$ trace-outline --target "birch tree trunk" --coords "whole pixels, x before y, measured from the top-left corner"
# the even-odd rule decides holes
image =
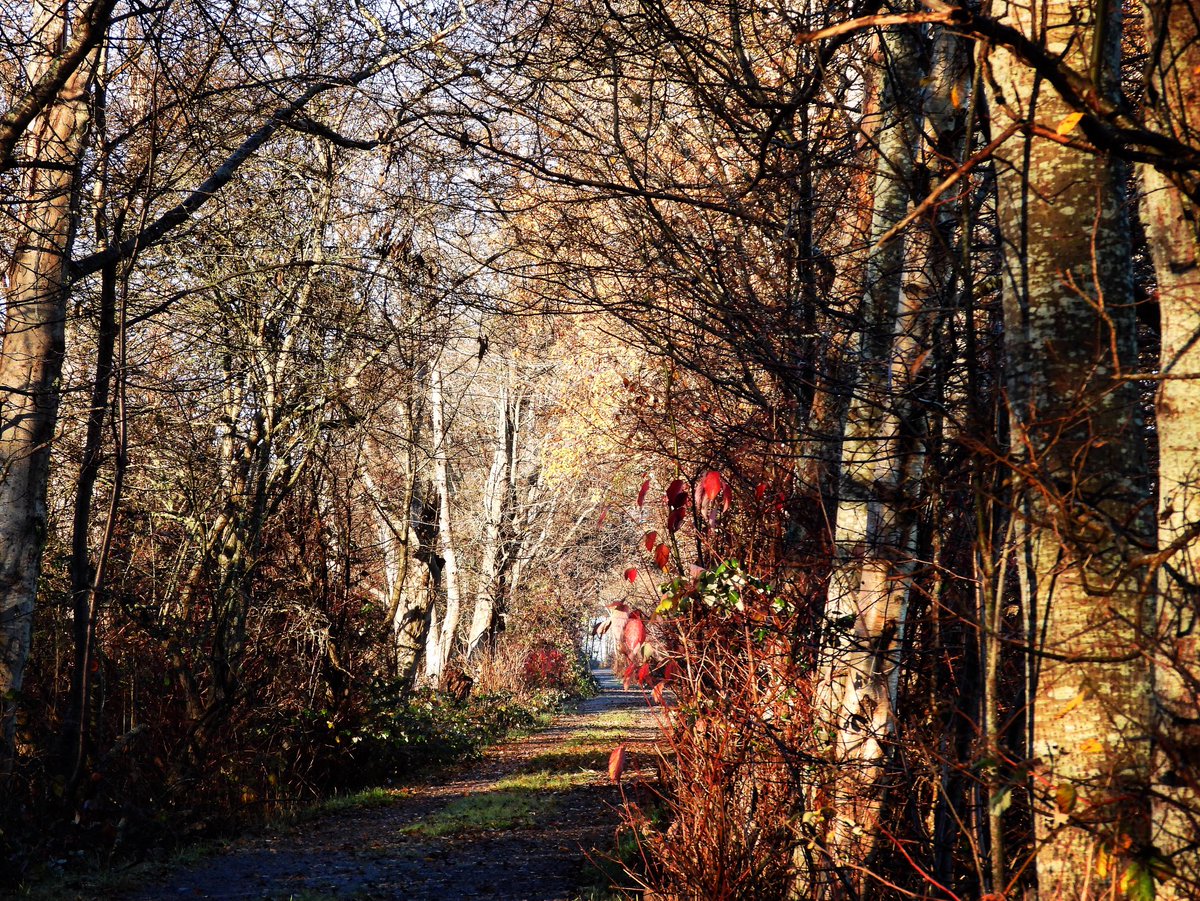
[[[467,655],[471,655],[494,636],[503,599],[505,571],[508,563],[505,545],[505,522],[511,519],[514,470],[516,455],[517,427],[521,413],[519,397],[514,397],[511,388],[504,386],[497,402],[497,434],[492,466],[483,493],[484,522],[479,581],[467,646]]]
[[[427,662],[427,674],[438,678],[451,657],[459,623],[461,602],[459,572],[453,537],[451,503],[448,472],[448,438],[445,417],[442,371],[440,358],[430,369],[430,396],[434,473],[434,488],[438,495],[438,524],[440,549],[443,560],[442,576],[445,598],[445,608],[440,629],[432,629],[436,634],[436,657],[431,656]]]
[[[1153,846],[1171,862],[1180,879],[1163,887],[1160,897],[1184,899],[1200,889],[1200,859],[1194,851],[1200,838],[1200,797],[1196,781],[1200,774],[1200,577],[1200,460],[1196,457],[1200,444],[1200,219],[1200,210],[1155,169],[1147,166],[1142,168],[1142,217],[1155,268],[1161,319],[1161,382],[1157,397],[1156,420],[1159,448],[1158,540],[1162,564],[1158,575],[1159,603],[1155,641],[1155,697],[1158,717]],[[1200,28],[1196,6],[1179,0],[1148,0],[1144,5],[1147,45],[1153,50],[1146,85],[1149,113],[1158,130],[1193,146],[1200,146]]]
[[[1148,673],[1140,647],[1147,616],[1147,595],[1132,560],[1148,532],[1145,516],[1149,501],[1136,386],[1119,377],[1137,365],[1123,171],[1112,160],[1079,152],[1031,134],[1006,145],[997,157],[1000,226],[1005,246],[1004,300],[1011,428],[1019,519],[1026,532],[1018,556],[1024,567],[1030,648],[1032,721],[1038,883],[1043,898],[1090,898],[1104,895],[1129,861],[1097,870],[1097,855],[1144,848],[1147,835],[1146,784],[1148,773]],[[1102,91],[1112,89],[1120,37],[1119,4],[1098,5],[1108,16],[1098,21],[1093,3],[1043,0],[1035,4],[1000,2],[992,11],[1079,72],[1092,71]],[[989,87],[993,132],[1022,121],[1055,131],[1072,111],[1027,64],[999,49],[980,58]]]
[[[15,751],[15,714],[32,636],[32,619],[47,524],[46,496],[50,450],[59,408],[59,380],[64,354],[67,287],[65,275],[74,236],[73,203],[89,120],[88,93],[95,54],[64,81],[56,97],[31,123],[22,153],[32,164],[25,170],[16,211],[20,219],[18,241],[7,276],[6,315],[0,359],[0,513],[0,775],[11,768]],[[34,83],[48,70],[69,38],[68,4],[42,0],[34,5],[35,29],[39,44],[30,75]]]
[[[844,428],[840,485],[834,534],[836,557],[826,604],[821,676],[815,708],[830,741],[835,816],[827,840],[836,864],[862,864],[873,846],[879,799],[876,788],[884,759],[883,737],[891,730],[893,714],[886,670],[901,618],[901,589],[891,570],[904,558],[895,491],[900,461],[893,456],[896,420],[889,415],[892,348],[902,294],[905,242],[897,240],[873,248],[865,265],[866,289],[861,308],[859,340],[852,379],[853,391]],[[910,95],[920,79],[919,55],[914,32],[900,28],[886,33],[882,44],[886,75],[881,98],[882,119],[877,135],[879,153],[874,182],[874,209],[870,237],[872,245],[902,218],[908,206],[920,122]]]

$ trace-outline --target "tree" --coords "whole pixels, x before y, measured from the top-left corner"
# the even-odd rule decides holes
[[[1195,588],[1200,572],[1197,567],[1196,526],[1200,519],[1196,449],[1200,444],[1195,413],[1200,358],[1196,340],[1200,319],[1200,210],[1164,173],[1149,165],[1140,167],[1142,196],[1141,211],[1156,279],[1161,328],[1160,381],[1155,409],[1155,424],[1158,441],[1158,611],[1152,641],[1160,758],[1155,763],[1155,800],[1153,845],[1171,861],[1183,885],[1200,885],[1200,875],[1193,850],[1200,835],[1197,818],[1196,750],[1200,736],[1195,732],[1200,715],[1198,688]],[[1150,119],[1158,131],[1193,147],[1200,145],[1200,29],[1190,4],[1169,1],[1145,3],[1145,39],[1151,55],[1146,86]]]
[[[1104,154],[1085,155],[1031,132],[1067,132],[1072,109],[1031,67],[1008,51],[983,49],[979,62],[986,75],[993,128],[1023,122],[1027,133],[998,153],[999,217],[1006,257],[1004,296],[1010,426],[1020,534],[1019,559],[1030,650],[1031,755],[1039,761],[1035,807],[1039,888],[1044,892],[1075,898],[1102,885],[1088,867],[1098,850],[1114,856],[1147,842],[1148,675],[1140,647],[1149,616],[1144,570],[1134,563],[1147,540],[1149,481],[1136,386],[1125,375],[1136,371],[1137,353],[1124,173],[1120,161]],[[1031,9],[1005,3],[998,18],[1077,70],[1090,72],[1098,91],[1113,92],[1118,71],[1119,9],[1098,7],[1094,14],[1071,3],[1044,2]],[[1088,812],[1087,825],[1077,817],[1077,807]]]
[[[97,11],[89,6],[72,14],[66,3],[40,2],[36,6],[30,44],[34,49],[29,79],[34,97],[62,74],[61,84],[32,116],[10,109],[14,129],[22,119],[30,122],[21,153],[30,164],[21,175],[21,191],[6,282],[4,337],[0,353],[0,522],[0,773],[8,773],[13,763],[15,718],[31,636],[41,550],[46,534],[46,490],[51,444],[57,418],[59,377],[62,368],[69,266],[76,232],[72,209],[90,115],[88,94],[96,60],[90,36],[82,41],[86,53],[67,66],[59,53],[80,32],[86,34],[98,24],[88,18]]]
[[[223,24],[210,8],[189,10],[186,19],[195,30],[167,28],[157,11],[139,8],[129,14],[128,35],[143,42],[131,56],[122,87],[166,91],[173,99],[154,104],[103,151],[132,145],[131,160],[149,160],[124,199],[107,201],[139,207],[140,228],[71,260],[75,236],[86,222],[72,202],[85,194],[80,165],[89,118],[87,95],[100,46],[107,40],[111,3],[99,2],[71,11],[67,4],[39,3],[27,45],[37,48],[25,91],[14,94],[0,126],[0,149],[5,167],[22,169],[21,214],[11,229],[4,346],[0,358],[5,390],[0,448],[6,524],[0,524],[1,685],[5,698],[0,734],[5,762],[12,756],[13,716],[29,646],[42,548],[46,539],[45,502],[51,439],[56,427],[67,303],[70,291],[89,276],[164,243],[228,185],[242,167],[280,134],[289,130],[318,134],[344,146],[377,147],[402,128],[403,112],[372,138],[346,138],[313,117],[319,99],[362,85],[406,61],[420,72],[419,57],[461,25],[455,8],[426,37],[418,37],[404,10],[387,22],[359,7],[330,10],[265,53],[257,38],[273,29],[271,23],[244,21],[244,33],[231,27],[243,14],[232,8],[232,20]],[[180,154],[139,154],[138,142],[154,144],[160,135],[189,122],[190,106],[216,102],[221,97],[224,115],[210,117],[224,131],[211,140],[193,133]],[[148,66],[158,78],[139,82],[146,47],[157,50]],[[17,164],[7,150],[27,128]],[[208,173],[188,187],[197,170]]]

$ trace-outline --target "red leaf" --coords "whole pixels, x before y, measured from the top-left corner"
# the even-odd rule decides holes
[[[665,706],[663,697],[664,687],[664,683],[660,682],[655,685],[652,691],[652,695],[656,703],[660,706]]]
[[[624,575],[625,579],[631,583],[637,582],[636,581],[638,573],[636,568],[632,568],[625,569]]]
[[[630,652],[636,651],[645,641],[646,631],[640,612],[635,610],[630,613],[623,630],[623,638],[626,648]]]
[[[664,668],[663,676],[664,680],[669,680],[679,674],[680,669],[677,663],[673,660],[669,660]]]
[[[646,478],[642,484],[637,497],[637,503],[639,507],[643,506],[646,495],[649,489],[650,483],[649,478]]]
[[[646,551],[649,552],[653,551],[658,535],[656,531],[650,531],[645,536],[643,543]]]
[[[655,551],[655,555],[654,560],[656,565],[661,569],[665,571],[670,557],[670,549],[665,543],[659,545]]]
[[[721,492],[725,488],[726,484],[720,473],[713,471],[709,471],[704,477],[700,486],[700,492],[703,500],[708,501],[716,498]]]
[[[681,524],[685,515],[685,509],[681,507],[680,508],[672,510],[668,517],[667,524],[668,531],[672,533],[676,532]]]
[[[762,500],[765,495],[767,488],[766,483],[759,483],[756,487],[755,492],[755,496],[757,500]]]
[[[610,781],[619,784],[626,764],[626,753],[624,745],[620,745],[613,750],[610,754],[608,770]]]
[[[679,478],[670,483],[666,491],[666,499],[669,505],[673,510],[681,508],[687,502],[687,487],[685,482]]]
[[[649,663],[643,663],[639,669],[637,675],[638,683],[644,685],[649,680],[651,669]]]
[[[601,511],[598,521],[598,527],[603,526],[608,514],[608,510],[607,506],[604,506]]]
[[[630,664],[623,674],[623,687],[628,690],[633,679],[635,671],[635,664]]]

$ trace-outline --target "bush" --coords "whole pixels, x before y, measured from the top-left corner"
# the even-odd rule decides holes
[[[567,655],[560,650],[551,646],[542,645],[531,649],[526,656],[522,668],[522,675],[525,686],[529,688],[548,688],[567,689],[571,681]]]

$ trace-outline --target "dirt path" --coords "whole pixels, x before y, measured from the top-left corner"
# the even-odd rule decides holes
[[[584,878],[587,853],[611,850],[618,818],[614,806],[620,798],[607,777],[608,754],[618,743],[627,742],[631,768],[649,765],[657,725],[643,693],[624,690],[607,672],[597,674],[604,690],[576,713],[560,716],[547,731],[491,749],[481,761],[432,784],[405,789],[384,806],[332,814],[276,833],[239,840],[228,852],[175,872],[168,880],[126,896],[131,901],[185,898],[321,901],[328,899],[439,899],[493,899],[543,901],[576,898]]]

